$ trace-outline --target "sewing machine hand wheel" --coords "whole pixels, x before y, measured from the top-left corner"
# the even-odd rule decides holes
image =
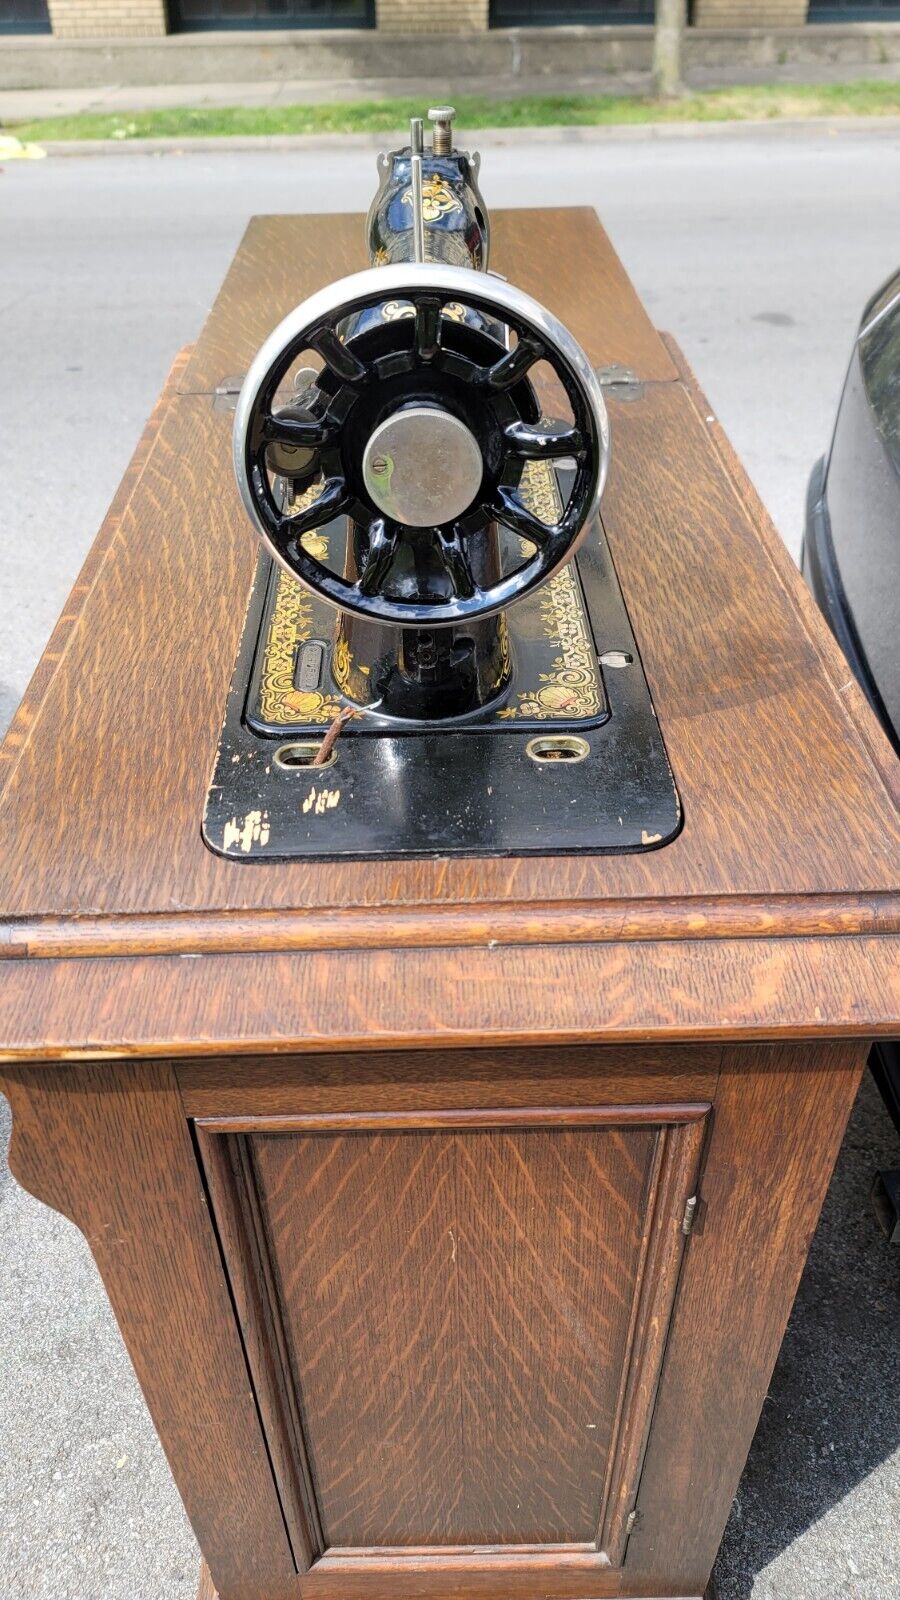
[[[470,270],[428,263],[372,268],[339,281],[306,300],[282,322],[258,352],[241,390],[234,425],[234,465],[245,508],[274,557],[305,584],[341,609],[383,622],[431,628],[494,614],[547,580],[573,553],[598,508],[609,458],[608,424],[601,388],[584,352],[560,322],[532,298],[502,281]],[[576,468],[568,500],[557,521],[545,525],[524,503],[518,488],[526,462],[573,458]],[[306,535],[344,513],[353,520],[360,554],[356,576],[335,573],[312,553]],[[565,424],[544,423],[528,373],[539,361],[549,364],[568,397],[572,418]],[[523,561],[510,572],[473,560],[473,547],[492,522],[518,534]],[[325,364],[313,387],[278,409],[277,398],[304,352],[314,351]],[[300,510],[280,503],[274,480],[287,472],[284,458],[296,460],[295,482],[319,488],[301,497]],[[498,341],[497,323],[516,335],[511,349]]]

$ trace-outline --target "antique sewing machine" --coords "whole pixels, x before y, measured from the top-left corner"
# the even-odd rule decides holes
[[[370,267],[315,293],[280,323],[256,356],[241,389],[234,422],[234,465],[245,509],[263,544],[204,823],[210,848],[235,858],[634,851],[658,846],[677,834],[681,808],[598,511],[610,454],[609,427],[601,382],[576,340],[546,308],[490,270],[490,223],[478,185],[479,159],[454,147],[452,108],[431,110],[432,148],[423,149],[423,123],[413,119],[409,146],[379,159],[380,185],[367,219]]]

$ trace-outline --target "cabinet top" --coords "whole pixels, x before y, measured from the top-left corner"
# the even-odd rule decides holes
[[[177,364],[1,751],[0,1056],[179,1053],[485,1041],[891,1032],[900,1025],[899,767],[792,563],[674,344],[656,333],[594,213],[562,209],[495,213],[494,262],[569,325],[597,367],[624,367],[638,382],[608,389],[614,455],[602,515],[684,807],[684,830],[669,846],[637,856],[252,865],[214,857],[200,839],[200,819],[257,553],[230,473],[230,413],[213,403],[217,387],[244,372],[262,339],[293,305],[326,282],[365,263],[360,217],[266,217],[253,219],[197,346]]]

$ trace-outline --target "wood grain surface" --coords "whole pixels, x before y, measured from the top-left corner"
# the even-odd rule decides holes
[[[195,1135],[232,1297],[242,1336],[262,1428],[297,1572],[306,1573],[323,1549],[320,1513],[310,1467],[299,1398],[291,1371],[288,1340],[272,1254],[266,1238],[248,1141],[210,1136],[205,1128],[196,1128]]]
[[[494,1595],[497,1591],[496,1580],[490,1588],[483,1581],[472,1584],[463,1571],[460,1576],[460,1587],[456,1590],[457,1595],[482,1594]],[[197,1600],[219,1600],[206,1564],[202,1561],[201,1566]],[[310,1591],[309,1581],[299,1580],[296,1589],[296,1600],[304,1600]],[[409,1584],[403,1584],[402,1580],[391,1592],[398,1596],[410,1593]],[[336,1589],[332,1583],[331,1594],[344,1593],[352,1595],[356,1586],[350,1583],[346,1590]],[[554,1584],[555,1593],[562,1595],[569,1592],[570,1586],[564,1583],[560,1585]],[[702,1600],[716,1600],[716,1594],[709,1589]],[[618,1588],[607,1588],[601,1584],[603,1592],[614,1595]],[[539,1586],[538,1591],[532,1600],[542,1600],[541,1591]],[[680,1600],[701,1600],[697,1597],[680,1597]],[[319,1569],[320,1577],[327,1563],[320,1563]],[[546,1586],[545,1580],[538,1579],[538,1585]],[[415,1574],[414,1583],[420,1583],[421,1579]],[[341,1585],[339,1576],[336,1584]],[[412,1593],[417,1593],[414,1587]],[[649,1596],[642,1599],[649,1600]]]
[[[529,1112],[503,1111],[480,1129],[453,1117],[425,1132],[387,1114],[376,1131],[293,1132],[259,1121],[246,1142],[300,1403],[325,1548],[593,1545],[599,1536],[604,1504],[611,1500],[615,1548],[619,1547],[614,1504],[636,1490],[639,1455],[623,1441],[616,1473],[612,1460],[631,1345],[648,1388],[643,1409],[631,1391],[627,1415],[639,1438],[652,1398],[683,1240],[678,1228],[702,1135],[697,1123],[708,1108],[645,1107],[570,1114],[569,1126],[533,1127]]]
[[[202,1562],[197,1596],[197,1600],[219,1600],[206,1564]],[[457,1590],[457,1594],[475,1594],[496,1593],[496,1583],[493,1589],[488,1589],[483,1581],[471,1586],[464,1571],[460,1576],[462,1588]],[[296,1600],[304,1600],[310,1589],[309,1581],[298,1580],[296,1592]],[[392,1594],[398,1595],[409,1592],[408,1586],[401,1583],[397,1588],[392,1588]],[[716,1600],[715,1593],[709,1589],[702,1600]],[[568,1586],[564,1584],[559,1588],[554,1584],[555,1592],[561,1594],[567,1591]],[[680,1597],[680,1600],[700,1600],[700,1597]],[[354,1587],[351,1582],[347,1591],[340,1592],[352,1593]],[[615,1594],[615,1589],[605,1589],[606,1594]],[[541,1600],[540,1594],[536,1594],[533,1600]],[[538,1579],[539,1584],[543,1581],[545,1588],[545,1580]],[[332,1593],[336,1592],[332,1587]]]
[[[649,1102],[644,1104],[576,1107],[562,1104],[512,1108],[507,1105],[473,1108],[360,1111],[299,1112],[266,1118],[265,1133],[279,1136],[294,1133],[308,1135],[332,1134],[341,1136],[409,1132],[471,1132],[505,1128],[513,1122],[517,1128],[543,1131],[558,1128],[617,1126],[626,1117],[629,1125],[665,1123],[676,1124],[698,1121],[710,1109],[705,1103],[659,1104]],[[233,1135],[259,1132],[260,1117],[249,1111],[242,1116],[198,1119],[198,1124],[208,1132]]]
[[[423,1115],[448,1108],[471,1110],[496,1108],[500,1096],[503,1106],[538,1109],[554,1105],[570,1108],[668,1102],[704,1102],[713,1099],[722,1051],[719,1047],[695,1045],[684,1048],[613,1048],[465,1050],[404,1050],[357,1054],[180,1061],[175,1068],[186,1114],[203,1121],[218,1121],[252,1115],[269,1118],[304,1114],[385,1113]]]
[[[409,1556],[405,1558],[366,1556],[358,1559],[324,1556],[298,1583],[298,1600],[370,1600],[375,1593],[393,1600],[507,1600],[513,1593],[517,1600],[649,1600],[662,1592],[666,1600],[700,1600],[699,1595],[678,1596],[658,1581],[645,1591],[637,1590],[626,1571],[599,1566],[596,1554],[579,1552],[562,1555],[550,1552],[545,1555],[498,1555],[490,1565],[484,1561],[476,1568],[464,1557]]]
[[[475,944],[602,943],[691,940],[889,933],[900,927],[900,894],[888,892],[868,895],[824,894],[693,898],[685,907],[656,899],[581,902],[548,900],[523,908],[511,902],[466,906],[444,905],[394,907],[388,920],[380,907],[355,906],[323,908],[314,919],[304,909],[162,913],[149,915],[16,918],[0,927],[0,959],[121,956],[156,954],[209,954],[322,950],[451,948]]]
[[[886,787],[900,807],[900,762],[878,719],[872,716],[862,687],[847,669],[847,661],[829,629],[824,636],[821,631],[822,616],[812,593],[806,584],[796,585],[796,566],[751,481],[744,471],[733,447],[679,347],[671,335],[661,334],[662,338],[698,413],[710,430],[710,436],[752,523],[782,579],[794,598],[806,627],[820,643],[822,661],[838,693],[851,710],[858,730],[868,746]]]
[[[492,210],[492,267],[543,303],[550,304],[549,278],[552,274],[552,309],[575,336],[596,366],[622,365],[643,380],[669,380],[676,376],[675,364],[644,309],[595,212],[589,208]],[[363,218],[356,214],[320,214],[253,217],[179,386],[183,393],[212,393],[224,378],[244,374],[269,332],[304,298],[342,275],[368,267]],[[552,262],[547,247],[552,238]]]
[[[409,905],[540,904],[550,890],[555,901],[701,898],[897,891],[900,818],[850,720],[791,595],[779,582],[684,388],[660,383],[640,403],[614,407],[616,449],[603,515],[686,813],[684,830],[666,849],[634,856],[264,865],[215,858],[200,840],[199,825],[256,551],[230,478],[230,421],[199,396],[173,402],[94,586],[11,777],[4,803],[6,848],[0,868],[0,903],[8,917],[100,911],[124,916],[193,911],[292,908]],[[692,907],[675,904],[669,914],[686,935]]]
[[[202,1561],[197,1596],[197,1600],[220,1600],[212,1583],[212,1581],[206,1561]]]
[[[687,1203],[698,1204],[697,1185],[699,1161],[709,1128],[707,1106],[702,1119],[693,1118],[685,1124],[661,1129],[657,1145],[658,1167],[652,1187],[648,1187],[638,1284],[631,1310],[627,1356],[621,1367],[614,1445],[608,1464],[597,1542],[615,1567],[622,1565],[632,1530],[647,1441],[652,1422],[671,1319],[686,1244],[685,1221]]]
[[[622,330],[619,355],[646,380],[638,398],[610,401],[615,449],[603,515],[686,813],[683,833],[665,849],[635,856],[269,865],[220,860],[205,850],[198,827],[256,552],[230,474],[230,416],[211,408],[209,387],[238,370],[289,300],[355,264],[360,219],[256,219],[174,400],[163,407],[100,544],[14,733],[1,815],[5,845],[0,862],[0,1045],[8,1054],[254,1048],[264,1041],[267,1008],[278,1049],[372,1040],[505,1038],[541,1034],[548,1015],[535,986],[539,970],[567,983],[558,1021],[568,1039],[702,1029],[709,1035],[888,1030],[900,1024],[900,825],[883,738],[844,675],[839,654],[686,371],[652,330],[603,233],[583,212],[499,213],[497,258],[589,342]],[[370,987],[381,963],[393,990],[391,1027]],[[510,1003],[491,992],[491,975],[501,970]],[[415,960],[417,982],[403,982],[405,951]]]
[[[324,957],[293,955],[144,957],[132,960],[8,962],[0,966],[0,1060],[46,1060],[124,1057],[246,1055],[452,1047],[656,1042],[663,1040],[818,1037],[893,1037],[900,1029],[900,969],[895,942],[888,938],[779,940],[446,950],[337,952]]]

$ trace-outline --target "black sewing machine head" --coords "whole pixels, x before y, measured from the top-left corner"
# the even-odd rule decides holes
[[[243,383],[234,419],[234,465],[241,498],[263,546],[204,822],[210,848],[243,860],[382,855],[508,854],[641,849],[666,841],[680,826],[677,796],[598,514],[609,456],[609,430],[601,385],[582,349],[549,310],[489,270],[490,226],[478,185],[479,160],[453,148],[451,108],[432,110],[432,148],[424,150],[421,120],[412,122],[410,145],[379,160],[380,185],[366,223],[371,267],[318,291],[286,318],[263,345]]]

